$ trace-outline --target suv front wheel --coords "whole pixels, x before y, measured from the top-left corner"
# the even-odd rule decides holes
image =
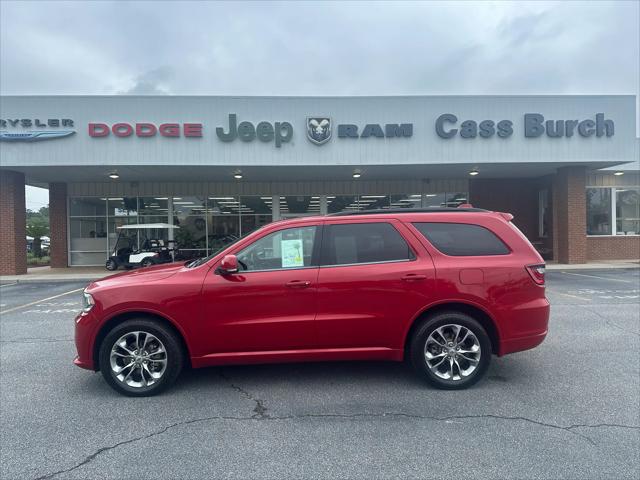
[[[442,389],[463,389],[472,385],[482,378],[488,368],[492,352],[490,339],[481,324],[470,316],[460,312],[441,312],[429,318],[417,328],[411,340],[410,347],[410,360],[417,373],[433,386]]]
[[[161,324],[145,318],[128,320],[114,327],[106,336],[102,342],[99,353],[99,363],[101,372],[108,384],[118,392],[130,396],[149,396],[157,394],[169,387],[176,379],[183,367],[183,354],[180,342],[174,333],[168,328]]]

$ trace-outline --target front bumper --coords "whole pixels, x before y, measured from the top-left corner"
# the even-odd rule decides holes
[[[77,355],[72,363],[84,369],[95,370],[93,354],[93,342],[95,338],[95,329],[98,322],[91,312],[78,314],[75,319],[75,342]]]

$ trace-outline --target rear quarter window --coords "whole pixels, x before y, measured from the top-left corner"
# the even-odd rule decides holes
[[[413,224],[416,228],[432,245],[445,255],[454,256],[475,256],[498,255],[506,255],[510,253],[510,250],[505,243],[487,228],[478,225],[455,223],[448,223],[422,222]]]

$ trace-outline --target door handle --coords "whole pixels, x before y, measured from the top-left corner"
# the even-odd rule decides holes
[[[311,282],[309,281],[294,280],[286,283],[285,286],[289,288],[306,288],[310,286]]]
[[[427,275],[417,274],[408,274],[404,276],[403,275],[402,280],[405,281],[409,282],[414,281],[421,281],[427,279]]]

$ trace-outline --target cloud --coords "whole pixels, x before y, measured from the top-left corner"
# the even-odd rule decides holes
[[[167,95],[171,93],[169,85],[174,76],[174,71],[172,67],[166,66],[162,66],[144,73],[137,77],[133,86],[127,90],[118,93],[122,94],[145,95]]]
[[[231,95],[382,95],[405,94],[541,94],[574,93],[589,94],[638,93],[640,82],[639,2],[562,2],[295,2],[13,2],[1,1],[0,6],[0,94],[208,94]]]

